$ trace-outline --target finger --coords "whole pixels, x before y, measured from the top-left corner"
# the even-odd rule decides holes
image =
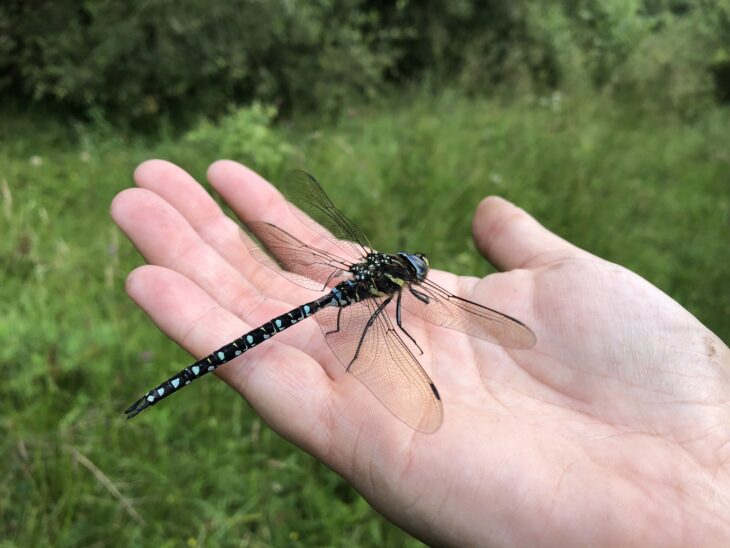
[[[216,374],[246,398],[267,423],[287,437],[310,447],[321,447],[325,440],[316,438],[322,429],[317,427],[323,413],[331,406],[334,384],[322,368],[303,353],[275,339],[257,347],[216,370]],[[156,266],[144,266],[133,271],[128,278],[126,288],[129,295],[165,333],[199,359],[251,329],[251,325],[245,323],[220,306],[195,284],[177,272]]]
[[[568,257],[586,253],[580,249],[547,230],[522,209],[499,197],[492,196],[483,200],[479,205],[473,221],[472,230],[477,249],[488,261],[501,270],[536,267]]]
[[[243,240],[240,226],[224,214],[220,207],[197,181],[181,168],[169,162],[161,160],[151,160],[141,164],[135,171],[134,178],[137,185],[155,193],[174,208],[178,213],[197,234],[223,261],[209,267],[230,267],[247,279],[258,290],[268,296],[280,297],[290,295],[295,300],[306,299],[312,295],[298,290],[283,279],[272,275],[270,269],[264,267],[252,258]]]
[[[219,206],[198,182],[193,177],[180,167],[170,162],[163,160],[153,159],[141,163],[136,169],[133,176],[136,184],[158,194],[179,211],[193,227],[204,227],[210,220],[225,216]]]
[[[239,316],[251,307],[251,297],[260,298],[257,291],[248,283],[244,277],[207,245],[179,212],[156,194],[143,189],[129,189],[116,196],[112,203],[111,216],[149,263],[166,267],[177,271],[186,276],[197,284],[221,305],[227,305]]]
[[[343,251],[331,241],[302,222],[293,212],[284,196],[272,185],[253,171],[238,163],[227,160],[221,160],[211,165],[208,171],[208,179],[244,223],[255,221],[263,221],[273,224],[289,233],[305,243],[336,255],[341,255]]]

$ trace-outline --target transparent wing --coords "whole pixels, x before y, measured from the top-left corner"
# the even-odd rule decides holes
[[[296,170],[289,173],[278,187],[287,199],[296,217],[308,227],[344,251],[346,257],[356,260],[364,257],[371,249],[370,243],[362,231],[340,211],[335,207],[319,183],[312,175],[300,170]]]
[[[412,286],[412,289],[426,296],[428,304],[414,296],[409,287],[404,289],[402,295],[402,305],[406,310],[430,323],[459,331],[509,348],[529,348],[535,345],[536,337],[531,329],[518,320],[494,310],[454,295],[434,282],[427,279],[421,284]]]
[[[254,235],[265,247],[267,251],[257,246],[247,239],[242,237],[249,250],[250,254],[260,263],[270,268],[291,281],[307,289],[320,290],[333,286],[340,281],[351,265],[347,260],[304,243],[273,224],[258,221],[248,223],[248,227]]]
[[[443,419],[443,406],[434,384],[398,335],[385,310],[378,314],[362,338],[367,325],[383,300],[369,299],[343,308],[327,308],[319,312],[315,317],[319,322],[329,346],[348,371],[360,380],[387,409],[403,422],[418,431],[431,434],[440,427]],[[353,361],[361,337],[362,341],[357,358]]]

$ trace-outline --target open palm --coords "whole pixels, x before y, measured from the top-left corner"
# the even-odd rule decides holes
[[[582,251],[545,230],[527,214],[499,198],[489,198],[480,205],[473,223],[478,249],[503,272],[478,280],[436,271],[429,276],[452,292],[518,318],[534,329],[539,342],[529,350],[507,349],[408,317],[403,320],[426,353],[418,358],[439,388],[444,402],[444,425],[433,435],[417,433],[396,419],[333,357],[315,321],[302,323],[217,371],[220,377],[241,393],[273,428],[344,475],[383,515],[430,543],[507,545],[690,544],[728,542],[730,509],[730,349],[672,299],[635,274]],[[252,259],[236,225],[189,175],[169,162],[149,161],[134,173],[139,188],[124,191],[113,201],[112,216],[150,263],[129,275],[128,293],[166,333],[199,358],[277,315],[313,298],[313,294],[276,275]],[[273,187],[242,165],[222,160],[209,168],[209,180],[244,222],[265,220],[306,241],[305,226],[293,221],[286,203]]]

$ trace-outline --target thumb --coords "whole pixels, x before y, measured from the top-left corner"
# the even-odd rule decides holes
[[[478,206],[472,225],[473,235],[477,249],[488,261],[501,270],[537,267],[556,260],[587,253],[549,231],[522,209],[502,198],[495,196],[491,196],[484,199]]]

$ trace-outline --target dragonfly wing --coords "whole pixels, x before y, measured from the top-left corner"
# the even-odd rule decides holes
[[[443,420],[443,406],[436,387],[397,333],[385,310],[380,312],[366,331],[367,325],[382,303],[382,299],[368,299],[344,308],[326,308],[316,315],[329,346],[348,371],[360,380],[385,407],[404,423],[420,432],[433,433],[439,428]],[[357,358],[353,360],[357,351]]]
[[[530,328],[518,320],[497,311],[459,297],[427,279],[422,284],[412,286],[413,290],[425,296],[428,302],[421,300],[406,287],[402,294],[402,305],[406,310],[430,323],[452,329],[510,348],[531,348],[536,342],[536,337]]]
[[[343,250],[346,256],[356,259],[364,257],[371,249],[370,243],[362,231],[340,211],[333,204],[319,183],[312,175],[300,170],[296,170],[289,173],[278,187],[285,196],[289,202],[290,208],[298,219],[311,229],[327,240],[334,246]]]
[[[248,238],[243,238],[251,255],[260,263],[270,268],[291,281],[305,288],[319,291],[332,286],[342,280],[342,275],[349,269],[350,265],[346,260],[312,246],[306,244],[273,224],[258,221],[248,223],[247,227],[253,234],[265,247],[266,251],[252,243]]]

